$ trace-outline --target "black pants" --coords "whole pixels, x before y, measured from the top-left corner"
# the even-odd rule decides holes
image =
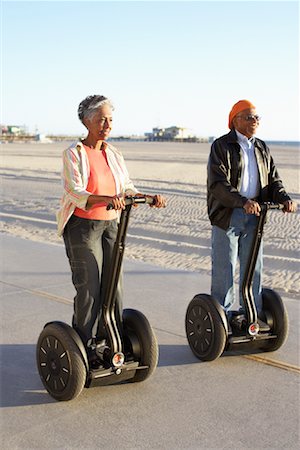
[[[99,220],[92,220],[80,218],[73,215],[69,220],[65,228],[63,236],[66,250],[72,273],[72,280],[76,291],[76,295],[74,299],[74,311],[72,324],[81,337],[85,345],[89,347],[93,338],[97,337],[102,338],[104,333],[103,323],[101,319],[102,308],[103,302],[107,287],[111,264],[114,244],[116,239],[118,226],[116,220],[109,221]],[[115,312],[117,321],[121,321],[122,313],[122,277],[121,275],[118,285],[116,297],[116,308]]]

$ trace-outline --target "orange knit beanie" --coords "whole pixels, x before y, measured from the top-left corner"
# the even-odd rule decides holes
[[[244,110],[249,109],[255,109],[255,107],[250,101],[246,100],[241,100],[236,103],[233,106],[229,114],[228,128],[232,129],[232,122],[234,118],[236,115]]]

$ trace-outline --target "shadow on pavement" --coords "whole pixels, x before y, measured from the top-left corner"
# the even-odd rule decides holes
[[[200,363],[201,361],[196,358],[193,354],[188,345],[159,345],[159,358],[158,367],[170,366],[183,365],[189,364]]]
[[[159,358],[158,367],[171,366],[193,364],[213,364],[215,361],[202,361],[195,356],[192,352],[188,345],[159,345]],[[260,354],[264,354],[261,350],[253,345],[242,344],[230,349],[225,351],[220,357],[221,359],[226,358],[237,358],[241,356],[253,355]]]
[[[0,408],[34,405],[49,403],[53,403],[54,401],[45,390],[41,382],[36,365],[35,354],[35,345],[31,344],[17,345],[0,345],[1,363],[1,385]]]
[[[32,344],[14,344],[10,345],[0,345],[1,363],[1,385],[0,408],[12,407],[45,404],[56,402],[49,395],[44,388],[40,379],[36,365],[35,354],[36,345]],[[195,357],[187,344],[183,345],[159,345],[159,358],[158,367],[174,366],[205,363]],[[233,352],[224,352],[221,358],[228,357],[237,357],[250,352],[245,349],[245,351]],[[254,349],[251,353],[261,353]]]

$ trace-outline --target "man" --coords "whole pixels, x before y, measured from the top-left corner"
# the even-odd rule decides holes
[[[240,299],[243,278],[253,236],[260,211],[259,202],[269,201],[284,204],[284,212],[296,212],[296,205],[285,191],[269,149],[265,142],[255,137],[260,118],[257,114],[255,106],[249,100],[240,100],[232,108],[229,115],[229,124],[230,132],[214,141],[212,145],[208,163],[207,198],[209,216],[212,226],[212,280],[211,293],[222,305],[230,318],[238,327],[244,320],[244,307],[240,304],[239,309],[233,312],[231,308],[235,302],[234,289],[234,274],[238,258],[240,265]],[[261,313],[262,305],[261,293],[262,287],[261,279],[262,275],[262,247],[260,249],[255,270],[252,289],[257,309],[258,315]]]

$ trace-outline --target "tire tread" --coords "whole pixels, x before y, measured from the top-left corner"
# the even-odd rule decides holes
[[[59,401],[68,401],[76,398],[81,393],[86,381],[86,370],[83,358],[80,351],[74,341],[68,334],[66,330],[61,328],[58,324],[52,323],[46,326],[42,331],[38,339],[36,355],[38,370],[43,384],[50,395],[55,399]],[[58,339],[69,355],[70,365],[70,377],[69,382],[65,389],[61,392],[56,392],[50,389],[43,377],[40,369],[39,358],[39,351],[41,343],[48,336],[52,336]]]

